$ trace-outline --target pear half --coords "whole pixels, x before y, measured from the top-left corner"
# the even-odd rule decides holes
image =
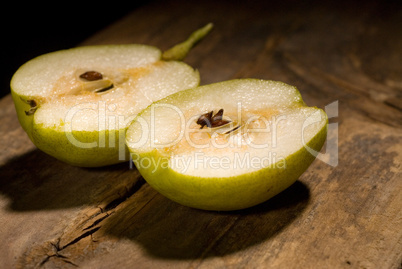
[[[128,152],[125,147],[124,140],[126,127],[137,114],[153,102],[178,91],[194,87],[199,84],[199,73],[183,62],[161,60],[161,50],[151,46],[131,44],[132,45],[107,45],[80,47],[51,53],[40,56],[24,64],[14,75],[11,82],[12,94],[20,123],[35,145],[44,152],[72,165],[91,167],[113,164],[127,159]]]
[[[151,186],[165,196],[181,204],[191,207],[209,210],[235,210],[254,206],[267,200],[292,185],[310,165],[323,145],[326,138],[327,116],[323,110],[305,105],[300,94],[296,88],[281,82],[252,79],[239,79],[199,87],[176,93],[154,103],[139,114],[129,127],[126,134],[126,141],[134,162],[140,173]]]
[[[125,145],[125,132],[128,125],[137,114],[153,102],[176,92],[198,86],[200,80],[198,72],[181,61],[193,47],[211,31],[213,24],[209,23],[191,34],[188,39],[163,53],[156,47],[136,44],[122,45],[105,45],[81,47],[49,53],[38,57],[26,63],[17,70],[11,81],[11,91],[20,123],[34,144],[40,149],[58,159],[73,165],[89,167],[109,165],[128,160],[128,152]]]

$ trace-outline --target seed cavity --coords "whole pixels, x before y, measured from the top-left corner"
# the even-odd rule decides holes
[[[27,111],[25,111],[25,114],[28,116],[30,116],[34,114],[38,107],[38,106],[35,100],[26,100],[25,102],[29,105],[30,105],[31,108]],[[25,101],[22,99],[21,99],[21,100]]]
[[[114,86],[112,83],[111,85],[101,89],[93,91],[96,93],[102,93],[114,88]]]
[[[85,80],[88,81],[94,81],[103,79],[103,75],[100,73],[96,71],[88,71],[86,72],[85,72],[79,76],[80,78]]]
[[[237,126],[230,130],[224,133],[225,134],[229,134],[237,130],[242,126],[240,125]]]
[[[103,75],[99,72],[95,71],[87,71],[77,76],[81,79],[81,85],[71,90],[70,93],[72,95],[78,95],[82,93],[83,91],[97,93],[97,94],[101,94],[106,92],[114,88],[115,86],[111,79],[108,78]],[[119,79],[122,80],[124,79]]]

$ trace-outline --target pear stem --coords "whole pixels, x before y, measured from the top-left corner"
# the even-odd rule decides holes
[[[213,23],[208,23],[208,24],[201,28],[193,32],[188,38],[188,39],[181,43],[180,43],[165,51],[162,56],[162,59],[168,61],[174,60],[179,61],[183,60],[187,55],[190,50],[199,42],[211,31],[213,27]]]

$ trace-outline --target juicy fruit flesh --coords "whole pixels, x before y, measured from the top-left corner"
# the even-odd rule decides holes
[[[285,158],[297,151],[313,138],[326,124],[326,114],[318,109],[305,106],[299,93],[295,88],[282,83],[253,80],[235,80],[235,81],[219,83],[188,91],[190,94],[178,93],[158,102],[140,114],[139,119],[130,126],[127,135],[128,146],[133,152],[140,154],[156,150],[160,156],[164,156],[172,170],[182,174],[198,177],[230,177],[256,171],[274,165],[286,167]],[[219,128],[209,128],[200,126],[197,121],[203,114],[211,110],[215,112],[224,107],[224,118],[231,122]],[[144,132],[144,126],[152,126],[151,132]],[[144,141],[147,136],[147,141],[141,144],[140,140]],[[141,124],[142,119],[146,122]]]
[[[27,63],[18,70],[13,79],[11,85],[14,92],[26,100],[35,100],[39,105],[34,114],[34,123],[45,128],[50,128],[64,131],[67,125],[69,130],[84,131],[95,131],[124,129],[133,117],[151,103],[163,97],[178,91],[197,86],[199,81],[198,73],[184,63],[172,61],[166,62],[160,61],[161,52],[153,47],[142,45],[114,45],[112,46],[104,46],[84,47],[56,52],[41,56]],[[82,75],[89,71],[101,74],[98,79],[85,79]]]
[[[272,117],[263,117],[265,113],[253,114],[245,113],[244,117],[249,120],[240,123],[245,126],[240,128],[236,133],[223,134],[209,130],[206,132],[195,132],[190,134],[188,140],[183,139],[174,146],[162,149],[163,153],[170,157],[170,167],[177,172],[193,176],[214,177],[229,177],[259,170],[274,164],[278,166],[286,167],[285,158],[302,147],[304,142],[299,132],[303,127],[303,122],[306,117],[315,117],[319,122],[321,119],[321,114],[315,114],[313,109],[299,109],[295,111],[289,111],[284,114],[272,114],[269,110],[267,115]],[[303,131],[305,142],[309,141],[323,125],[317,123],[307,127]]]
[[[109,46],[92,46],[82,47],[50,53],[40,56],[26,63],[17,71],[12,80],[11,87],[15,93],[19,95],[41,97],[48,97],[54,90],[54,83],[70,72],[74,72],[81,68],[84,71],[96,70],[95,71],[116,67],[127,69],[145,66],[159,60],[161,56],[161,52],[156,48],[150,46],[140,45],[113,45]]]
[[[112,125],[106,126],[109,120],[106,120],[106,124],[102,125],[97,124],[103,120],[99,118],[102,117],[116,121],[124,122],[124,126],[120,126],[120,128],[125,128],[130,116],[135,115],[141,111],[153,102],[167,95],[177,92],[178,90],[196,86],[198,82],[196,76],[192,76],[195,72],[188,66],[179,62],[156,62],[145,67],[135,68],[124,70],[105,70],[103,74],[113,74],[100,81],[91,82],[88,84],[95,84],[106,80],[105,87],[109,80],[114,87],[104,92],[96,92],[88,89],[88,85],[82,86],[83,83],[76,79],[74,75],[65,76],[58,80],[55,89],[67,89],[68,93],[59,95],[53,94],[52,100],[46,100],[37,112],[35,119],[37,124],[42,124],[46,126],[61,127],[66,124],[66,121],[73,126],[73,130],[79,130],[86,131],[93,130],[116,129]],[[69,88],[64,85],[60,87],[60,84],[66,84],[70,86]],[[185,79],[187,72],[189,78]],[[60,119],[64,119],[61,125]]]

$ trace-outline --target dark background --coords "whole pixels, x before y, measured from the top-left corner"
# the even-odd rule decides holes
[[[70,48],[76,46],[90,36],[106,27],[140,6],[150,2],[149,0],[131,0],[122,2],[116,1],[105,2],[83,1],[79,2],[80,3],[56,1],[45,4],[34,1],[28,4],[21,2],[15,2],[2,6],[1,23],[1,73],[0,98],[10,92],[10,80],[15,71],[25,62],[39,55],[53,51]]]
[[[0,98],[10,92],[10,80],[15,71],[25,62],[37,56],[53,51],[75,47],[87,38],[131,12],[135,9],[158,0],[135,0],[123,1],[116,0],[108,2],[102,1],[97,2],[93,1],[67,2],[58,1],[44,4],[32,1],[27,4],[15,1],[2,6],[0,20],[1,38],[1,47]],[[275,5],[284,6],[282,10],[290,8],[296,8],[319,5],[333,5],[338,8],[358,10],[359,5],[372,5],[378,7],[378,12],[372,19],[380,22],[388,20],[389,15],[401,9],[401,0],[359,0],[355,1],[341,0],[334,3],[322,3],[316,0],[299,1],[295,0],[267,0],[269,5]],[[392,43],[392,38],[377,39],[373,42],[385,42]],[[235,0],[226,0],[227,2],[239,4],[243,1]],[[252,5],[257,4],[260,0],[252,0]],[[384,74],[390,70],[383,70]],[[194,1],[195,7],[198,1]],[[390,46],[396,47],[396,45],[390,44]]]

